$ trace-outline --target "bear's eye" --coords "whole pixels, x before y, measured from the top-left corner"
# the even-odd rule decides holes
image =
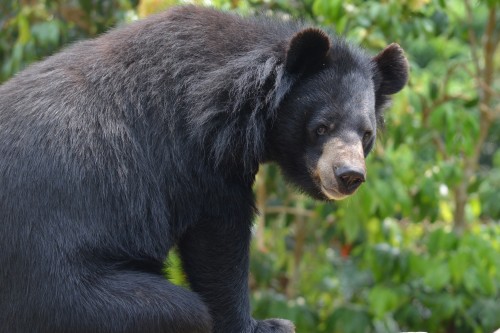
[[[325,134],[326,134],[327,130],[327,127],[323,125],[319,126],[316,130],[317,135],[321,136]]]
[[[363,142],[365,143],[371,139],[372,135],[372,131],[369,131],[369,130],[365,132],[363,136]]]

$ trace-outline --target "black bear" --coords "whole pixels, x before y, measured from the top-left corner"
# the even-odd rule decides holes
[[[0,332],[46,332],[293,333],[293,324],[281,319],[255,320],[250,315],[247,280],[252,219],[255,211],[252,184],[260,162],[277,162],[288,180],[316,199],[340,199],[353,193],[365,179],[364,159],[373,146],[377,126],[390,95],[402,89],[407,80],[408,65],[400,47],[393,43],[374,57],[317,28],[265,18],[246,18],[210,9],[180,7],[112,31],[96,39],[80,42],[26,69],[0,87]],[[161,275],[166,254],[177,245],[191,290],[175,286]]]

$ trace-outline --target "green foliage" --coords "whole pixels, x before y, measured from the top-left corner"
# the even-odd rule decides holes
[[[395,219],[387,219],[381,222],[372,218],[365,227],[370,231],[363,241],[354,246],[349,255],[342,254],[342,244],[325,245],[332,237],[309,242],[304,254],[297,296],[287,300],[287,262],[273,267],[280,259],[291,255],[283,244],[286,240],[277,237],[271,229],[266,232],[266,237],[273,248],[266,254],[255,249],[252,265],[252,272],[258,297],[254,299],[256,313],[260,316],[281,316],[295,320],[297,304],[307,307],[299,312],[310,319],[297,323],[297,332],[391,332],[410,331],[445,332],[491,332],[500,326],[498,297],[500,285],[500,259],[498,252],[500,245],[500,228],[496,225],[474,224],[470,231],[459,237],[450,227],[440,222],[433,225],[409,223],[401,225]],[[291,312],[284,309],[285,304]],[[269,306],[276,303],[275,308]]]
[[[398,332],[402,331],[453,332],[491,332],[500,327],[499,311],[500,283],[498,255],[499,243],[500,155],[497,150],[500,140],[498,118],[485,119],[489,127],[484,126],[485,117],[480,108],[484,95],[477,83],[475,60],[481,68],[485,56],[484,45],[471,45],[470,30],[483,41],[486,32],[488,11],[496,4],[479,1],[469,12],[464,1],[403,1],[389,0],[381,2],[314,0],[311,7],[314,20],[377,52],[391,42],[399,42],[407,52],[411,66],[410,87],[396,96],[392,107],[386,115],[386,128],[374,152],[367,161],[368,181],[352,199],[319,207],[305,199],[286,195],[276,190],[283,183],[274,173],[268,177],[267,210],[276,211],[275,206],[294,207],[305,201],[312,207],[313,216],[308,219],[308,242],[299,261],[267,273],[275,277],[262,285],[258,279],[257,264],[252,264],[259,288],[270,288],[291,298],[302,297],[310,308],[315,309],[318,323],[310,326],[297,326],[298,332]],[[280,231],[268,230],[266,236],[267,257],[262,253],[254,257],[253,261],[270,260],[282,261],[282,257],[290,257],[297,249],[282,250],[280,236],[288,230],[289,238],[299,238],[299,231],[292,224],[275,227],[276,222],[285,219],[299,221],[299,217],[283,209],[283,215],[266,214],[267,222]],[[464,206],[465,228],[459,227],[460,214],[457,205]],[[295,281],[290,266],[300,266],[300,281]],[[461,188],[465,188],[465,202],[457,201]],[[295,285],[298,291],[292,292],[282,281]],[[493,108],[499,101],[497,96],[489,100]],[[493,128],[484,139],[480,139],[481,132]],[[497,54],[494,70],[500,73]],[[498,93],[498,81],[494,81],[492,89]],[[286,197],[281,201],[275,199],[277,195]],[[500,16],[497,9],[496,21],[500,23]],[[271,311],[266,316],[275,316]]]
[[[257,190],[258,205],[263,208],[252,250],[251,271],[252,301],[256,318],[282,317],[294,320],[298,332],[352,333],[416,331],[439,333],[489,333],[500,327],[500,204],[500,156],[499,89],[500,57],[498,52],[488,51],[485,42],[499,40],[499,24],[493,25],[493,36],[488,29],[495,22],[500,22],[500,8],[497,0],[470,1],[418,0],[352,1],[324,0],[285,1],[281,0],[213,0],[212,5],[225,10],[236,9],[245,14],[258,12],[269,13],[286,18],[295,17],[315,22],[365,46],[374,54],[392,42],[398,42],[406,51],[411,67],[409,87],[395,97],[392,108],[387,112],[385,130],[367,162],[368,180],[354,197],[341,202],[321,204],[290,192],[275,166],[265,166],[259,175],[264,179]],[[108,1],[78,0],[67,1],[43,0],[21,2],[9,0],[0,4],[0,81],[5,80],[32,62],[55,52],[64,44],[101,33],[112,26],[147,15],[179,2],[174,0],[112,0]],[[177,284],[186,285],[178,256],[172,252],[166,274]]]
[[[133,13],[132,9],[137,5],[137,1],[131,0],[120,0],[102,1],[84,0],[72,1],[40,0],[23,3],[19,1],[8,0],[0,4],[0,61],[1,65],[0,72],[0,82],[5,80],[31,63],[55,52],[64,45],[83,38],[94,36],[103,32],[120,22],[126,21]]]

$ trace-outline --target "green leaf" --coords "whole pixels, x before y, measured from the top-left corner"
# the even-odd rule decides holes
[[[462,251],[457,251],[450,257],[449,262],[449,268],[454,285],[459,285],[462,283],[465,272],[469,266],[469,256]]]
[[[373,312],[376,318],[380,319],[384,318],[386,314],[395,310],[398,306],[399,302],[402,298],[396,292],[393,288],[389,288],[382,286],[377,285],[370,290],[368,297],[369,302],[371,311]]]
[[[500,150],[496,151],[493,157],[493,164],[496,168],[500,168]]]
[[[439,87],[436,82],[437,81],[432,80],[430,83],[429,90],[429,95],[432,100],[435,100],[438,96],[439,91]]]
[[[424,277],[424,283],[431,288],[436,291],[438,291],[442,289],[449,284],[451,276],[449,268],[447,262],[440,262],[434,259],[432,264]]]
[[[45,22],[34,24],[31,29],[33,35],[38,41],[40,43],[44,45],[56,44],[59,42],[60,34],[58,25],[57,21],[51,21],[49,22]]]
[[[481,203],[478,197],[476,196],[471,198],[470,197],[469,204],[468,202],[472,214],[474,218],[478,218],[481,214]]]
[[[457,238],[455,234],[450,231],[446,231],[440,228],[432,232],[429,237],[428,244],[429,253],[434,256],[441,252],[445,252],[450,251],[455,249],[457,245]]]
[[[23,15],[19,15],[18,18],[18,27],[19,33],[18,42],[22,44],[26,44],[31,38],[30,25],[27,17]]]
[[[326,331],[329,332],[356,333],[366,333],[370,332],[370,325],[371,321],[369,316],[367,312],[362,309],[345,307],[338,307],[332,314],[329,318],[326,323]]]
[[[464,276],[464,285],[467,291],[471,293],[476,293],[476,292],[481,290],[480,280],[479,280],[477,272],[475,267],[470,267],[465,271]]]

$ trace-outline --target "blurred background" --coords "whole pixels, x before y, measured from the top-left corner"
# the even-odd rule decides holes
[[[239,12],[244,15],[260,14],[277,16],[283,19],[302,19],[328,28],[363,46],[375,54],[391,42],[397,42],[406,50],[411,66],[411,78],[408,86],[394,98],[393,105],[386,113],[386,126],[367,162],[368,180],[353,198],[334,203],[318,203],[292,190],[285,183],[274,165],[262,166],[256,181],[255,194],[261,215],[256,219],[251,266],[251,283],[253,308],[256,318],[283,317],[295,321],[298,332],[348,333],[418,331],[437,333],[490,333],[500,327],[500,147],[500,4],[499,0],[387,0],[381,1],[343,0],[215,0],[194,3]],[[68,43],[99,35],[112,27],[122,25],[183,2],[174,0],[3,0],[0,4],[0,83],[31,63],[52,54]],[[179,284],[185,284],[177,257],[173,253],[166,274]]]

